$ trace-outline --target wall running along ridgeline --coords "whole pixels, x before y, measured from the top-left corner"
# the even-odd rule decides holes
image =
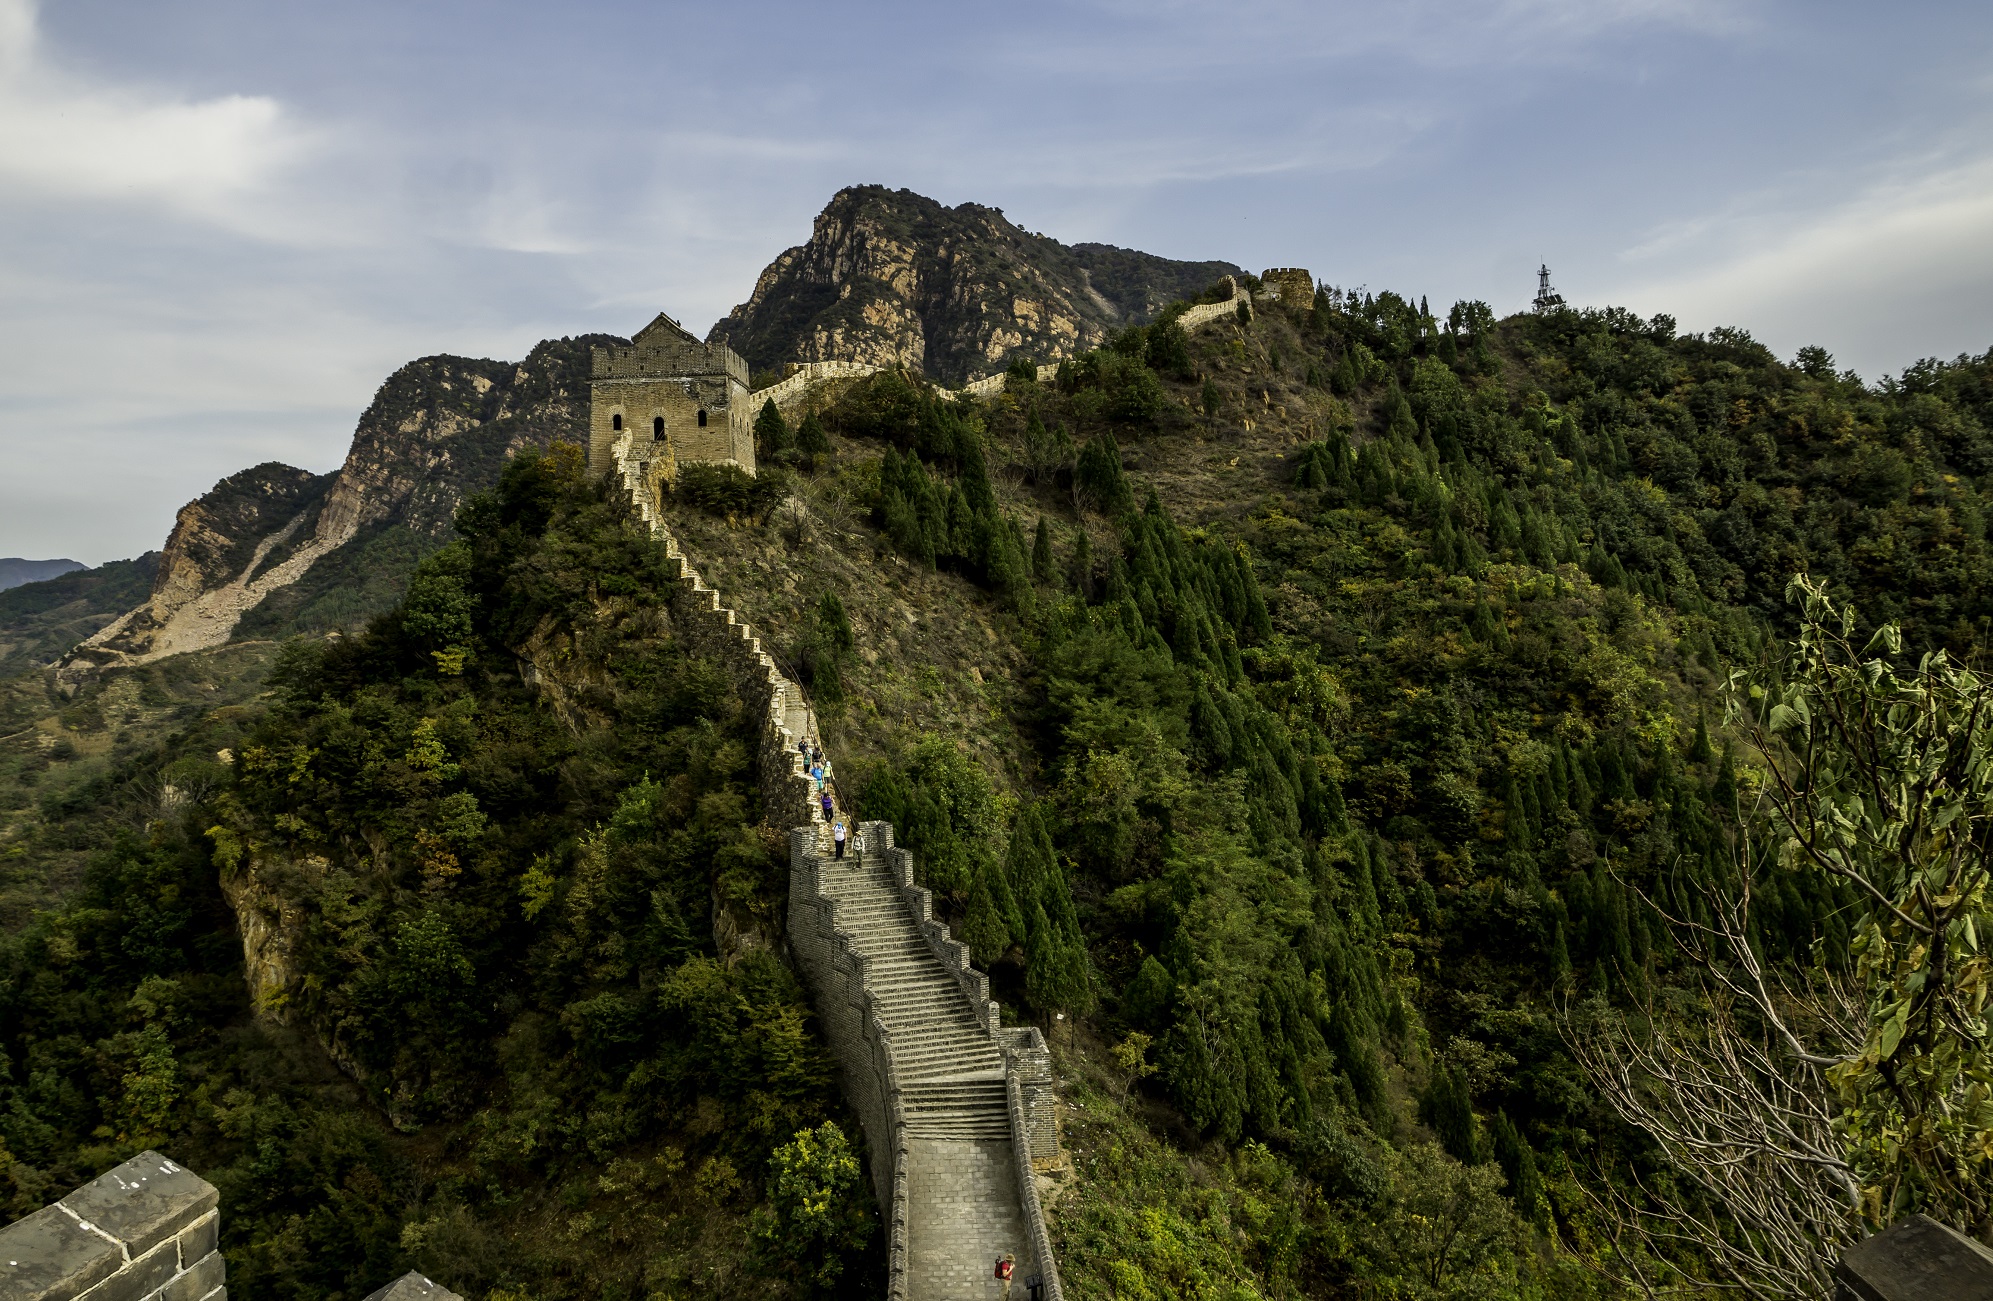
[[[913,884],[913,855],[894,846],[891,824],[875,821],[854,829],[845,859],[837,860],[798,743],[818,740],[816,718],[800,688],[784,676],[751,630],[694,571],[660,516],[654,463],[636,450],[650,433],[626,430],[610,446],[615,484],[676,565],[667,603],[691,650],[716,658],[762,723],[757,751],[760,788],[768,822],[792,828],[789,939],[869,1144],[873,1184],[888,1221],[888,1301],[938,1301],[1002,1296],[993,1268],[998,1256],[1014,1255],[1017,1294],[1036,1278],[1047,1301],[1064,1299],[1037,1192],[1034,1165],[1058,1154],[1051,1061],[1039,1030],[1002,1027],[984,975],[971,967],[967,951],[932,914],[930,892]]]
[[[765,402],[772,401],[786,416],[814,392],[831,382],[861,379],[889,368],[869,363],[836,360],[789,364],[783,380],[750,393],[747,403],[752,412],[759,413]],[[1185,331],[1217,319],[1234,319],[1242,303],[1250,313],[1252,297],[1229,275],[1223,280],[1231,289],[1230,297],[1218,303],[1192,305],[1176,318]],[[1312,302],[1312,280],[1307,270],[1275,269],[1267,273],[1270,286],[1262,296],[1272,301]],[[1008,376],[1001,372],[968,382],[960,390],[935,389],[941,398],[952,400],[967,396],[987,399],[1003,393]],[[1057,377],[1059,364],[1042,364],[1037,367],[1038,383],[1049,383]]]

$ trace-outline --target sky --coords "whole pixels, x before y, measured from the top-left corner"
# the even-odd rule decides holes
[[[271,459],[323,472],[341,464],[358,414],[398,364],[437,352],[519,359],[542,337],[634,330],[662,308],[703,333],[845,184],[874,183],[998,207],[1026,229],[1184,258],[1309,268],[1326,283],[1523,309],[1542,261],[1572,304],[1672,313],[1684,329],[1741,326],[1786,358],[1813,343],[1872,380],[1916,362],[1993,346],[1993,5],[1751,0],[1226,0],[1005,4],[372,0],[0,0],[0,554],[101,563],[161,546],[179,507],[234,471]]]

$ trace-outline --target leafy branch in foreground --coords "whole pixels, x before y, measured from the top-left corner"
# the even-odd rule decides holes
[[[1827,1070],[1841,1110],[1838,1120],[1860,1188],[1862,1217],[1877,1227],[1916,1209],[1985,1235],[1993,1208],[1993,1061],[1986,1022],[1989,969],[1978,935],[1985,911],[1993,821],[1993,680],[1937,651],[1900,670],[1901,633],[1885,624],[1859,652],[1852,643],[1854,611],[1831,603],[1822,586],[1800,576],[1792,585],[1804,612],[1787,684],[1766,690],[1747,734],[1768,762],[1765,802],[1782,837],[1779,860],[1786,869],[1813,868],[1852,884],[1868,907],[1850,945],[1865,1008],[1861,1047]]]
[[[1755,1296],[1827,1295],[1837,1254],[1859,1234],[1918,1210],[1985,1238],[1993,1205],[1993,1062],[1985,1019],[1989,971],[1978,938],[1986,902],[1993,754],[1987,727],[1993,680],[1937,651],[1902,666],[1900,630],[1888,624],[1857,648],[1854,612],[1803,575],[1787,591],[1802,609],[1798,640],[1757,684],[1733,674],[1727,720],[1758,753],[1760,797],[1732,841],[1734,868],[1694,887],[1644,897],[1668,925],[1694,976],[1691,987],[1620,1017],[1596,1007],[1566,1021],[1569,1044],[1611,1109],[1654,1141],[1679,1180],[1641,1181],[1634,1194],[1607,1194],[1630,1280],[1650,1292],[1674,1271],[1652,1264],[1665,1259]],[[1856,915],[1846,960],[1818,948],[1805,970],[1766,962],[1751,917],[1753,885],[1768,871],[1799,873],[1836,882]]]

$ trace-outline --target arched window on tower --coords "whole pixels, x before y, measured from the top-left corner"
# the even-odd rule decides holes
[[[653,420],[653,435],[655,440],[663,440],[665,437],[665,423],[662,416],[656,416]]]
[[[621,431],[623,427],[623,418],[620,413],[612,414],[612,430],[617,431]]]
[[[702,428],[707,427],[708,419],[708,412],[704,409],[699,409],[697,416],[697,426]]]

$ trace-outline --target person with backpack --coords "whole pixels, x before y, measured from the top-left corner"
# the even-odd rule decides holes
[[[827,823],[833,821],[833,803],[832,794],[827,790],[823,790],[820,799],[823,818]]]
[[[834,824],[833,838],[834,842],[834,859],[840,861],[844,858],[846,847],[847,834],[844,822],[840,820]]]
[[[1002,1283],[1003,1297],[1008,1301],[1014,1269],[1014,1254],[1006,1253],[995,1261],[994,1277]]]

